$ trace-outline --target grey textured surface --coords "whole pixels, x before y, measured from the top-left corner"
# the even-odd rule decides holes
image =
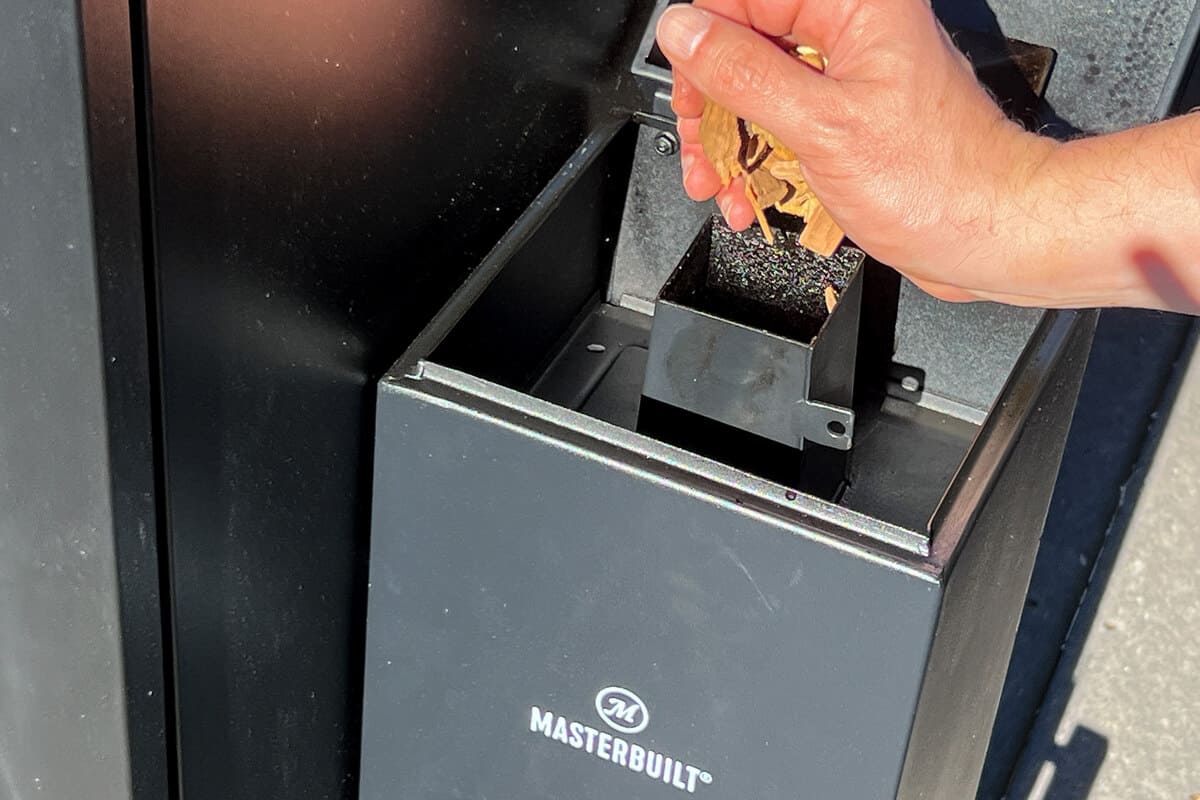
[[[608,295],[609,301],[619,305],[626,294],[651,304],[705,221],[714,211],[715,203],[692,203],[683,192],[679,156],[662,156],[654,151],[654,138],[658,132],[648,127],[640,129],[621,225],[621,233],[615,253]]]
[[[129,797],[130,788],[103,384],[82,91],[77,3],[66,0],[6,0],[0,6],[0,106],[0,402],[4,422],[0,426],[0,799],[95,798],[102,800]]]
[[[1200,437],[1200,356],[1193,356],[1136,502],[1117,515],[1110,534],[1124,532],[1120,550],[1110,547],[1095,570],[1093,591],[1086,598],[1079,617],[1095,623],[1077,626],[1068,640],[1063,662],[1075,669],[1061,669],[1056,676],[1029,745],[1020,762],[1009,796],[1013,800],[1047,800],[1074,798],[1093,800],[1185,800],[1200,792],[1200,594],[1196,578],[1200,563],[1200,532],[1194,519],[1200,504],[1200,460],[1194,444]]]
[[[988,4],[974,0],[939,0],[933,4],[943,19],[968,27],[1001,30],[1005,35],[1054,48],[1059,55],[1047,92],[1047,100],[1057,116],[1083,131],[1115,130],[1151,120],[1194,3],[1189,0],[1140,0],[1131,3],[1118,0],[994,0]]]
[[[865,257],[862,251],[846,244],[826,259],[800,245],[796,234],[774,228],[775,244],[768,244],[760,228],[753,226],[741,232],[733,232],[720,216],[714,216],[711,237],[710,263],[704,278],[704,291],[728,298],[729,302],[717,305],[737,307],[746,301],[780,311],[786,323],[787,334],[801,341],[810,341],[828,316],[826,290],[829,286],[840,296]],[[749,319],[741,319],[738,313],[728,318],[755,325],[755,315],[752,311]]]
[[[1012,3],[1017,12],[1004,26],[1009,35],[1037,37],[1060,53],[1055,75],[1048,88],[1047,99],[1059,116],[1084,131],[1112,131],[1151,120],[1193,4],[1184,0],[1142,0],[1133,3],[1116,0],[1051,0],[1047,2]],[[997,3],[998,12],[1005,21],[1005,4]]]
[[[900,307],[897,321],[895,362],[924,371],[924,387],[926,391],[983,412],[990,408],[1043,313],[1040,309],[1015,308],[989,303],[954,304],[942,302],[924,293],[905,278],[901,285]]]

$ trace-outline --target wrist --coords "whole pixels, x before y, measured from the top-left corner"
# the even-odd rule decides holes
[[[1061,156],[1064,145],[1059,141],[1030,132],[1004,119],[989,138],[996,146],[988,148],[983,174],[986,187],[983,191],[989,205],[987,230],[975,247],[963,260],[974,262],[963,271],[978,277],[977,293],[985,297],[993,293],[1029,295],[1029,304],[1040,304],[1040,299],[1047,298],[1045,280],[1053,276],[1039,274],[1049,263],[1045,256],[1054,249],[1054,217],[1053,180],[1047,178]]]

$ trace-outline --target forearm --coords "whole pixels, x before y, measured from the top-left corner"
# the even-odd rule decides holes
[[[1001,224],[996,225],[996,247],[1003,264],[1000,276],[1007,288],[1022,293],[1025,302],[1056,306],[1137,306],[1191,312],[1200,310],[1200,116],[1189,116],[1125,132],[1077,140],[1035,153],[1028,177],[1016,192]],[[1001,301],[1012,299],[998,286],[986,296]]]

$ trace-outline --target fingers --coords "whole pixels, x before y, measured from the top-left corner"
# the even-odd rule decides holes
[[[677,123],[677,127],[681,141],[685,143],[700,143],[700,138],[701,120],[699,116],[681,117]]]
[[[717,204],[730,227],[736,231],[744,230],[756,222],[757,218],[753,208],[745,194],[745,183],[743,179],[739,178],[734,180],[728,188],[721,190],[717,197]]]
[[[696,201],[704,201],[716,196],[717,204],[730,226],[736,230],[742,230],[757,220],[754,211],[745,195],[745,183],[740,178],[733,181],[730,186],[723,189],[716,171],[704,156],[700,144],[685,144],[681,151],[681,162],[683,173],[683,182],[687,196]]]
[[[714,14],[686,5],[675,5],[663,13],[658,26],[658,41],[664,53],[672,63],[676,75],[684,78],[676,104],[680,111],[694,111],[698,94],[707,97],[743,118],[753,120],[788,141],[802,142],[806,113],[831,106],[834,83],[786,53],[772,42],[746,27]]]
[[[681,164],[685,191],[692,200],[704,201],[716,196],[718,205],[730,226],[739,231],[756,221],[756,216],[745,194],[745,184],[743,179],[735,179],[728,188],[722,189],[720,179],[715,169],[705,156],[699,137],[700,119],[681,119],[678,126],[681,142]]]
[[[700,136],[701,118],[704,102],[703,95],[681,76],[676,76],[672,105],[679,118],[677,126],[681,143],[680,158],[684,190],[693,201],[706,201],[719,194],[718,204],[731,227],[740,230],[748,225],[747,218],[753,218],[754,214],[744,196],[744,182],[738,180],[735,185],[722,190],[720,177],[704,152]]]
[[[685,191],[691,199],[698,201],[708,200],[718,193],[721,188],[720,178],[711,163],[705,158],[702,146],[697,144],[684,144],[681,150],[681,164]]]
[[[794,35],[794,26],[801,10],[810,9],[815,3],[801,0],[746,0],[746,9],[750,25],[768,36],[777,37]],[[815,46],[815,42],[803,42],[811,46]]]
[[[681,162],[683,182],[687,194],[694,200],[701,201],[711,199],[721,188],[721,181],[714,167],[706,157],[700,139],[700,118],[681,118],[678,124],[678,128],[681,141]]]
[[[862,0],[695,0],[694,5],[736,22],[750,26],[769,37],[787,37],[797,43],[814,47],[828,56],[833,52],[840,36],[846,30],[854,15],[863,5]]]
[[[692,0],[693,5],[724,17],[730,20],[746,26],[752,25],[750,18],[747,0]]]
[[[739,178],[728,187],[716,196],[716,203],[725,219],[734,230],[744,230],[759,220],[746,196],[745,181]]]
[[[719,176],[704,154],[699,135],[700,120],[707,96],[742,117],[753,119],[770,129],[787,130],[792,126],[783,124],[794,104],[780,101],[792,99],[807,85],[811,97],[820,97],[823,78],[793,59],[778,46],[746,27],[752,24],[772,36],[786,36],[795,27],[790,8],[803,0],[762,0],[758,16],[750,18],[744,0],[698,0],[697,5],[721,6],[716,15],[684,6],[668,9],[659,24],[659,44],[675,68],[672,108],[679,119],[683,181],[686,192],[693,200],[702,201],[716,196],[717,203],[730,227],[740,231],[756,223],[757,216],[745,193],[745,182],[740,178],[722,190]],[[729,18],[719,16],[723,9]]]

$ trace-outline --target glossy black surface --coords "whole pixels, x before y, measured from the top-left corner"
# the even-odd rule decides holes
[[[310,3],[150,2],[147,9],[169,521],[174,585],[182,788],[185,798],[354,797],[358,760],[373,378],[391,362],[609,108],[617,74],[627,65],[648,10],[635,3],[410,0]]]

